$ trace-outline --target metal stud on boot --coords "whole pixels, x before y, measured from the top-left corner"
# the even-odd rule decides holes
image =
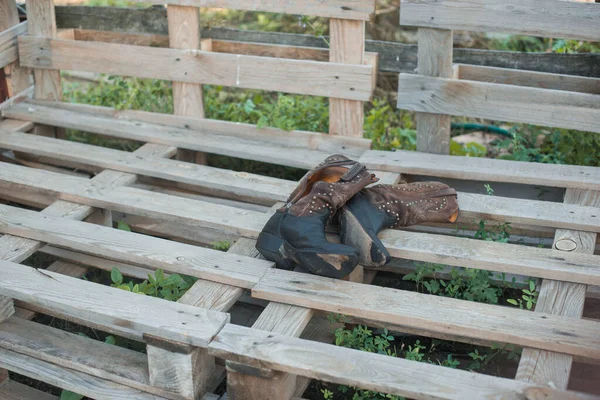
[[[339,154],[329,157],[322,163],[304,176],[295,190],[289,197],[287,203],[270,218],[258,237],[256,248],[267,259],[276,262],[278,268],[292,269],[296,263],[309,272],[319,275],[336,278],[346,277],[357,266],[358,252],[351,246],[327,242],[325,234],[325,227],[341,206],[359,191],[368,185],[379,180],[374,175],[368,172],[364,166]]]
[[[363,189],[344,205],[339,213],[341,242],[357,249],[359,253],[359,263],[364,266],[371,267],[381,267],[388,263],[391,259],[389,252],[377,236],[380,231],[386,228],[398,228],[428,222],[455,222],[458,217],[459,210],[456,191],[443,183],[437,182],[420,182],[418,183],[391,185],[378,185]]]

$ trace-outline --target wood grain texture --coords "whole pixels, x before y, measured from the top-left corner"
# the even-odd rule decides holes
[[[139,8],[134,9],[130,8],[102,7],[91,8],[83,6],[57,6],[56,11],[58,27],[79,29],[121,32],[166,36],[168,31],[166,9],[161,7]],[[458,63],[507,68],[593,77],[600,77],[600,54],[588,53],[571,54],[493,51],[465,48],[459,48],[454,51],[454,61]],[[263,43],[320,48],[329,47],[323,40],[312,35],[299,35],[286,33],[253,31],[213,27],[203,29],[202,37],[218,40],[239,41],[254,43]],[[366,40],[366,51],[379,53],[379,70],[389,72],[413,72],[417,66],[417,45],[371,40]],[[138,43],[148,45],[147,41]]]
[[[271,205],[278,201],[285,201],[295,186],[293,182],[285,180],[247,173],[193,164],[174,160],[140,156],[133,153],[79,143],[48,138],[35,137],[27,134],[0,132],[0,146],[5,148],[54,159],[86,165],[153,177],[192,185],[205,189],[205,193],[245,201],[252,201],[260,204]]]
[[[13,299],[8,297],[2,296],[0,296],[0,323],[2,323],[10,318],[15,312],[14,304]]]
[[[320,380],[418,399],[480,399],[501,398],[505,399],[542,398],[539,392],[547,389],[515,380],[500,378],[437,366],[432,364],[422,363],[320,343],[229,324],[224,328],[210,345],[210,350],[215,356],[223,357],[256,366],[267,367]],[[577,396],[550,389],[550,395],[557,399],[577,398]]]
[[[553,90],[483,82],[428,77],[420,75],[400,74],[398,100],[397,107],[420,112],[439,113],[517,122],[522,122],[551,127],[565,128],[600,133],[600,127],[597,123],[600,118],[600,95]],[[566,108],[569,112],[565,113]]]
[[[4,24],[0,22],[0,26],[6,26],[0,33],[0,68],[6,67],[8,65],[17,61],[18,60],[17,37],[24,34],[28,31],[27,21],[22,22],[11,27],[6,27],[9,24]],[[0,21],[4,22],[1,16]],[[8,0],[2,0],[5,2]]]
[[[16,0],[2,0],[0,3],[0,33],[0,54],[1,64],[4,70],[7,85],[8,95],[11,98],[26,89],[31,85],[30,73],[28,69],[20,67],[16,62],[18,58],[16,35],[22,34],[28,30],[26,23],[20,23],[20,19],[18,15]]]
[[[6,235],[0,238],[0,259],[19,263],[31,255],[44,244],[33,240]],[[83,219],[90,215],[93,211],[92,207],[75,204],[62,201],[59,201],[44,209],[41,213],[68,219]],[[97,175],[93,180],[96,184],[119,185],[125,185],[130,184],[136,180],[134,175],[111,171],[106,171]],[[173,155],[175,151],[174,148],[159,146],[152,144],[147,144],[135,151],[140,155],[153,155],[165,157]]]
[[[85,373],[66,368],[25,355],[4,349],[0,349],[0,367],[6,368],[17,373],[37,380],[41,380],[49,384],[68,390],[85,395],[98,400],[161,400],[165,397],[150,394],[124,385],[118,384],[109,380],[95,377]]]
[[[364,64],[365,25],[364,21],[351,21],[336,19],[330,19],[330,48],[329,61],[334,63],[347,64]],[[359,101],[333,98],[329,102],[330,113],[329,116],[329,134],[356,137],[362,137],[364,117],[363,103]]]
[[[446,30],[423,28],[418,29],[418,65],[417,70],[419,75],[448,78],[452,78],[453,46],[453,32],[450,30]],[[417,135],[417,151],[421,152],[439,154],[449,154],[450,150],[450,115],[427,113],[416,113]]]
[[[147,236],[84,223],[77,221],[69,221],[49,217],[33,212],[0,205],[2,217],[2,232],[44,241],[62,247],[67,247],[77,251],[153,269],[161,268],[167,271],[180,273],[217,282],[248,288],[253,286],[264,272],[273,264],[268,261],[249,258]]]
[[[93,283],[52,272],[39,270],[8,262],[2,261],[3,279],[0,285],[0,292],[5,295],[47,310],[48,314],[67,316],[89,321],[100,326],[105,325],[111,328],[118,327],[125,333],[133,332],[161,337],[182,343],[205,347],[215,334],[230,319],[227,314],[201,309],[186,305],[168,302],[152,297],[145,297],[117,289]],[[127,304],[131,307],[123,310],[122,304]]]
[[[579,76],[547,73],[531,71],[516,70],[504,68],[489,67],[461,64],[457,64],[458,70],[458,79],[522,86],[594,94],[600,95],[600,79]]]
[[[362,65],[349,65],[311,61],[214,53],[203,51],[168,49],[107,43],[54,39],[32,36],[19,38],[19,53],[21,65],[34,68],[53,69],[63,69],[147,78],[171,80],[179,82],[210,84],[320,96],[335,97],[357,100],[369,100],[373,89],[372,73],[374,67]]]
[[[28,171],[19,166],[5,165],[0,172],[0,188],[21,187],[58,195],[62,198],[100,207],[163,219],[178,220],[199,226],[208,227],[252,238],[257,237],[268,218],[266,214],[131,188],[89,185],[86,180],[36,170]],[[600,273],[594,266],[598,264],[598,256],[574,253],[559,254],[554,250],[491,242],[483,242],[472,239],[395,230],[385,230],[380,236],[393,256],[422,261],[487,269],[504,272],[597,285]],[[153,242],[147,237],[139,245],[148,246],[148,256],[141,258],[127,250],[126,242],[134,246],[141,238],[128,236],[125,232],[106,233],[88,230],[81,225],[70,221],[56,221],[59,227],[79,232],[82,237],[76,238],[66,235],[52,224],[43,222],[52,218],[39,216],[33,212],[0,205],[3,211],[1,231],[33,238],[42,238],[49,243],[66,245],[77,250],[121,261],[161,268],[157,259],[165,260],[158,255],[150,256],[157,245],[176,251],[173,243]],[[210,268],[210,263],[223,261],[228,258],[221,253],[219,258],[208,250],[203,250],[208,264],[180,262],[169,256],[170,267],[166,269],[189,274],[224,283],[230,283],[247,288],[266,267],[254,262],[255,270],[244,272],[232,261],[217,270]],[[98,237],[107,237],[108,244],[104,247],[90,245]],[[192,259],[197,258],[200,250],[196,250]],[[135,204],[130,203],[132,198],[136,199]]]
[[[592,190],[600,190],[600,169],[593,167],[532,163],[504,160],[427,154],[401,150],[393,152],[371,150],[364,153],[359,161],[371,169],[399,173],[466,180],[473,180],[485,182],[505,182],[568,188],[580,188]]]
[[[115,110],[114,108],[71,103],[55,103],[32,100],[32,104],[53,108],[55,113],[61,110],[72,111],[114,118],[120,120],[134,120],[148,123],[204,132],[239,138],[258,139],[276,144],[322,151],[328,153],[340,153],[350,156],[358,156],[371,147],[370,139],[339,136],[307,131],[286,131],[281,129],[268,127],[258,128],[257,125],[209,119],[196,119],[166,114],[132,110]]]
[[[47,123],[58,124],[67,128],[80,129],[89,132],[135,140],[146,141],[164,145],[217,154],[309,169],[323,161],[330,153],[322,151],[309,150],[299,147],[290,147],[255,138],[245,138],[222,135],[210,132],[200,132],[187,128],[161,126],[155,123],[151,123],[85,114],[41,106],[34,107],[18,104],[4,111],[4,115],[16,118],[20,117],[34,120],[39,123],[43,120]]]
[[[12,351],[65,368],[81,372],[103,379],[168,398],[176,398],[173,394],[150,386],[149,382],[146,356],[142,353],[108,344],[82,336],[19,318],[14,318],[0,326],[0,347],[6,350]]]
[[[233,0],[169,0],[167,4],[186,6],[216,8],[225,8],[248,11],[260,11],[274,13],[296,14],[325,17],[349,19],[366,20],[370,19],[371,14],[375,12],[375,2],[372,0],[331,0],[324,2],[317,0],[305,0],[292,2],[285,0],[263,1],[265,0],[247,0],[243,1]],[[163,0],[150,0],[149,2],[138,0],[134,0],[149,4],[164,4]]]
[[[56,27],[55,14],[53,0],[37,0],[28,5],[28,23],[29,35],[45,38],[41,40],[52,40],[56,35]],[[34,97],[37,99],[60,101],[62,97],[62,92],[60,78],[59,68],[54,68],[34,69],[35,91]],[[23,65],[23,60],[20,60],[20,64]]]
[[[600,40],[600,28],[598,24],[600,17],[600,8],[597,4],[557,0],[510,0],[499,3],[493,0],[402,0],[401,5],[400,21],[401,25],[460,30],[507,33],[555,38],[557,37],[593,41]]]
[[[539,384],[548,385],[562,389],[567,388],[571,371],[573,360],[571,356],[552,352],[526,348],[523,351],[517,372],[516,379]],[[586,285],[548,280],[544,280],[541,285],[540,292],[535,311],[577,318],[582,318],[587,288]],[[568,241],[574,244],[574,248],[570,248],[569,251],[585,254],[594,254],[597,233],[562,230],[557,230],[555,236],[555,248],[562,241]],[[600,192],[570,189],[566,193],[564,202],[570,204],[579,204],[597,208],[600,212]]]
[[[171,48],[179,49],[200,50],[200,32],[199,9],[195,7],[191,7],[170,5],[167,10],[167,16],[169,27],[169,44]],[[181,82],[173,82],[172,86],[173,90],[174,114],[179,115],[200,118],[204,118],[204,109],[203,90],[201,85],[197,84]],[[206,155],[202,153],[196,153],[183,149],[179,149],[177,159],[193,162],[196,161],[200,164],[206,164]]]
[[[371,286],[278,270],[269,270],[252,290],[252,296],[256,298],[380,321],[385,323],[422,328],[428,331],[467,337],[484,337],[488,340],[562,352],[592,358],[600,358],[600,339],[597,335],[600,323],[572,318],[484,304],[476,304],[471,302],[379,287],[375,291]],[[418,309],[411,306],[419,303]],[[519,326],[518,332],[513,328]]]

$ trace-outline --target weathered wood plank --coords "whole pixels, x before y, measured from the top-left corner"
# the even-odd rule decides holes
[[[395,152],[379,151],[372,150],[364,153],[359,160],[369,168],[375,170],[426,176],[490,182],[506,182],[569,188],[579,188],[593,190],[600,190],[600,170],[595,167],[534,163],[469,157],[461,157],[427,154],[400,150]]]
[[[10,381],[0,385],[0,399],[5,400],[58,400],[58,397],[50,394],[13,381]]]
[[[570,54],[493,51],[474,49],[454,49],[455,62],[460,63],[546,72],[594,77],[600,77],[600,54],[588,53]],[[167,35],[167,25],[166,10],[162,7],[155,7],[140,9],[130,9],[106,7],[56,6],[57,23],[59,28],[89,29],[122,32]],[[318,48],[327,48],[326,42],[312,35],[302,35],[272,32],[262,32],[210,27],[202,30],[202,37],[220,40],[237,41],[256,43],[267,43]],[[379,54],[379,70],[389,72],[413,72],[417,66],[417,46],[400,43],[366,40],[366,48],[367,52],[375,52]]]
[[[0,296],[0,324],[7,320],[8,319],[13,315],[15,311],[13,299],[8,297],[2,296]]]
[[[167,17],[169,25],[169,47],[177,49],[200,50],[200,32],[199,9],[195,7],[188,7],[184,6],[170,5],[167,10]],[[173,90],[174,114],[179,115],[200,118],[204,118],[204,102],[202,85],[182,82],[173,82],[172,86]],[[178,159],[193,162],[195,159],[200,164],[206,164],[206,154],[191,152],[184,149],[178,150]]]
[[[399,82],[398,107],[404,109],[420,112],[438,113],[517,122],[524,122],[543,126],[565,128],[600,133],[600,126],[597,122],[600,118],[600,95],[553,90],[483,82],[428,77],[419,75],[400,74]]]
[[[593,267],[598,264],[598,256],[570,253],[557,255],[555,250],[492,242],[484,242],[471,239],[394,230],[388,230],[380,234],[392,256],[424,261],[488,269],[504,272],[597,285],[600,271]],[[36,171],[37,176],[42,172],[45,182],[44,191],[55,191],[60,186],[62,198],[111,209],[164,219],[178,220],[206,227],[215,228],[255,239],[268,218],[265,214],[150,192],[132,188],[82,186],[80,178],[64,177],[49,180],[50,172]],[[0,205],[5,215],[1,216],[0,231],[43,240],[89,253],[112,259],[161,268],[155,257],[166,263],[164,256],[140,257],[128,251],[126,242],[135,247],[131,237],[110,229],[100,232],[87,230],[84,224],[57,220],[40,216],[34,212]],[[228,279],[236,278],[236,285],[244,287],[256,281],[254,274],[258,274],[266,268],[258,262],[251,263],[256,269],[251,273],[249,267],[244,271],[237,267],[235,259],[225,263],[226,257],[218,257],[208,250],[204,250],[208,264],[190,264],[186,261],[180,262],[169,256],[170,265],[168,269],[224,283],[232,283]],[[139,244],[147,247],[148,254],[153,254],[153,247],[164,241],[154,243],[145,239]],[[107,241],[105,246],[92,246],[98,236]],[[169,242],[159,245],[166,249],[172,249],[172,254],[177,254],[171,246],[179,246]],[[216,261],[224,265],[216,270],[207,265]],[[43,186],[39,179],[26,185],[37,187]],[[80,232],[80,237],[66,236],[64,232]],[[19,177],[16,185],[25,186],[24,178]],[[7,171],[16,167],[7,165],[0,173]],[[195,249],[193,259],[197,259],[200,249]],[[6,179],[2,179],[0,185],[6,186]],[[133,205],[130,199],[137,199]]]
[[[402,0],[401,4],[400,21],[401,25],[473,31],[497,32],[557,38],[566,38],[590,41],[600,41],[600,28],[598,24],[600,17],[600,7],[596,4],[572,1],[554,0],[508,0],[500,3],[493,0],[471,0],[467,2],[459,0]]]
[[[335,18],[369,20],[371,15],[375,12],[375,2],[372,0],[332,0],[325,2],[317,0],[304,0],[297,2],[290,2],[286,0],[278,0],[266,2],[262,0],[249,0],[244,1],[230,0],[168,0],[167,4],[183,6],[218,8],[225,8],[248,11],[260,11],[274,13],[296,14]],[[149,4],[156,4],[161,5],[165,3],[161,0],[142,0],[134,0]]]
[[[154,395],[123,385],[104,379],[66,368],[25,355],[0,348],[0,367],[6,368],[17,373],[37,380],[41,380],[55,386],[88,396],[95,399],[102,400],[162,400],[164,397]]]
[[[600,95],[600,79],[569,75],[507,69],[507,68],[486,67],[463,64],[455,64],[458,68],[458,79],[513,85],[568,91]]]
[[[28,10],[28,25],[29,35],[44,38],[41,40],[52,40],[56,35],[56,26],[54,6],[53,0],[32,1]],[[62,98],[62,90],[60,76],[60,67],[56,68],[36,68],[33,70],[34,80],[34,98],[45,100],[60,101]],[[55,128],[47,126],[36,126],[35,130],[36,134],[44,136],[56,136],[57,132]],[[24,66],[22,60],[20,55],[19,60],[19,65]]]
[[[568,384],[573,361],[573,357],[563,354],[533,349],[524,349],[517,372],[516,379],[544,385],[552,385],[560,389],[566,389]],[[563,282],[544,280],[541,285],[540,292],[535,311],[577,318],[582,318],[587,288],[585,285]],[[596,233],[560,230],[556,230],[554,247],[558,250],[588,254],[593,254],[596,240]],[[589,191],[568,189],[565,196],[565,203],[582,204],[593,207],[600,211],[600,191]]]
[[[334,63],[347,64],[356,64],[360,65],[364,64],[365,21],[349,21],[334,18],[330,20],[330,48],[329,61]],[[354,100],[342,99],[330,99],[329,104],[329,134],[356,137],[362,137],[363,133],[364,111],[362,102]]]
[[[254,138],[244,138],[221,135],[209,132],[200,132],[190,129],[165,126],[133,120],[124,120],[63,110],[41,106],[32,107],[26,103],[20,103],[5,111],[3,115],[18,118],[32,120],[38,123],[42,120],[68,128],[134,140],[148,141],[159,144],[223,155],[309,169],[323,161],[330,154],[325,152],[274,144]]]
[[[24,22],[4,30],[0,34],[0,69],[18,60],[17,37],[24,34],[28,31],[27,21]]]
[[[271,262],[236,255],[127,232],[109,228],[87,224],[77,221],[69,221],[42,215],[34,212],[2,205],[0,213],[2,214],[2,232],[6,233],[10,231],[16,235],[44,241],[63,247],[67,247],[74,250],[153,269],[159,268],[200,278],[246,288],[253,287],[265,270],[271,267]],[[22,230],[9,228],[10,224],[16,229],[19,223],[30,227]],[[19,221],[14,226],[10,221],[16,217]]]
[[[0,147],[51,158],[125,172],[153,177],[197,186],[206,189],[209,194],[218,196],[223,195],[228,198],[245,201],[252,201],[262,204],[271,205],[278,201],[285,201],[294,188],[293,182],[285,180],[247,173],[228,170],[182,162],[174,160],[140,156],[129,152],[88,145],[80,143],[47,138],[41,138],[26,134],[4,132],[0,132]]]
[[[225,121],[210,119],[202,119],[190,118],[158,113],[133,110],[115,110],[114,108],[71,103],[55,103],[32,100],[35,105],[44,106],[61,110],[73,111],[124,120],[135,120],[147,123],[200,131],[239,138],[259,139],[290,147],[296,147],[322,151],[328,153],[340,153],[352,156],[361,155],[366,149],[370,149],[371,143],[370,139],[330,135],[321,133],[306,131],[286,131],[277,128],[265,127],[260,128],[252,124]]]
[[[385,323],[422,328],[428,331],[467,337],[484,338],[488,340],[562,352],[592,358],[600,358],[600,337],[596,334],[600,328],[600,322],[584,320],[493,305],[481,304],[460,300],[379,287],[375,291],[371,286],[280,270],[269,270],[252,290],[252,296],[261,299],[376,320]]]
[[[0,326],[0,347],[7,350],[12,351],[46,362],[101,378],[160,396],[171,398],[177,398],[173,394],[150,386],[148,377],[146,356],[142,353],[105,343],[75,334],[18,318],[14,318]]]
[[[223,357],[258,367],[267,367],[320,380],[418,399],[478,399],[501,398],[507,399],[538,398],[544,391],[558,399],[578,398],[575,394],[569,394],[509,379],[495,377],[447,368],[430,364],[417,362],[325,344],[228,324],[224,328],[210,345],[210,350],[215,356]]]
[[[16,0],[2,0],[0,3],[0,31],[3,31],[2,36],[4,43],[0,45],[0,55],[3,59],[4,75],[5,73],[7,94],[10,99],[30,86],[30,71],[25,68],[21,68],[16,62],[12,64],[5,64],[5,62],[13,59],[16,53],[18,58],[16,39],[13,35],[17,32],[10,27],[19,26],[20,20],[18,13]],[[16,28],[19,34],[23,27],[21,24],[21,28]]]
[[[157,48],[107,43],[54,39],[31,36],[19,38],[19,55],[21,65],[34,68],[53,69],[62,69],[159,79],[165,79],[180,82],[210,84],[340,98],[366,101],[370,100],[373,89],[372,71],[374,67],[362,65],[349,65],[311,61],[225,54],[199,51]],[[139,68],[140,64],[144,64],[147,68]]]
[[[157,298],[140,296],[136,294],[47,271],[26,267],[18,264],[2,261],[0,267],[3,272],[3,278],[0,284],[0,293],[47,310],[49,314],[67,316],[114,328],[118,327],[125,333],[147,334],[201,347],[205,347],[215,334],[229,319],[227,314],[207,310],[161,300]],[[128,304],[129,308],[123,309],[123,304]]]
[[[32,254],[43,245],[42,243],[28,239],[6,235],[0,238],[0,259],[16,262],[21,262]],[[68,219],[83,219],[90,215],[93,211],[92,207],[75,204],[62,201],[59,201],[44,209],[41,213]],[[110,171],[105,171],[96,176],[93,180],[95,184],[104,185],[123,185],[130,184],[135,181],[135,176],[118,172]],[[148,144],[135,151],[137,154],[142,155],[154,154],[161,157],[167,157],[174,154],[175,149],[168,147]]]
[[[447,78],[452,78],[453,42],[453,31],[447,30],[420,28],[418,31],[418,74],[428,76]],[[416,113],[417,135],[417,151],[421,152],[439,154],[450,154],[450,116],[446,115],[429,113]]]

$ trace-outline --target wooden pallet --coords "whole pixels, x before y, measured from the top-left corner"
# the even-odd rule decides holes
[[[57,38],[51,0],[30,0],[26,35],[19,24],[5,36],[19,39],[19,65],[34,69],[35,83],[32,99],[28,87],[15,85],[17,95],[0,107],[4,120],[0,122],[0,148],[11,152],[0,164],[0,198],[30,207],[0,204],[0,367],[97,399],[215,399],[214,387],[227,375],[228,399],[289,399],[302,396],[311,378],[419,399],[524,398],[586,399],[593,396],[566,390],[572,358],[590,363],[600,360],[600,322],[579,318],[588,287],[600,286],[600,256],[593,254],[600,228],[600,172],[597,168],[449,157],[442,154],[372,151],[368,140],[362,138],[362,102],[371,98],[376,68],[364,51],[364,20],[374,9],[373,1],[304,1],[302,11],[332,18],[331,62],[230,54],[200,50],[197,6],[220,6],[262,11],[297,12],[296,2],[274,1],[266,9],[262,1],[186,1],[169,5],[170,49]],[[469,225],[482,219],[514,224],[527,232],[549,232],[556,235],[552,249],[483,241],[449,235],[446,228],[433,225],[382,232],[380,236],[394,258],[479,268],[545,280],[536,312],[476,303],[369,285],[376,271],[357,270],[348,280],[333,280],[292,271],[277,270],[255,250],[254,241],[271,214],[296,186],[296,182],[201,165],[205,152],[308,170],[332,153],[343,153],[369,166],[386,184],[423,175],[429,178],[546,186],[566,190],[565,203],[485,195],[460,190],[461,223]],[[480,344],[507,343],[527,348],[516,381],[332,346],[324,313],[343,313],[354,321],[420,335]],[[202,118],[202,85],[211,83],[331,97],[331,133],[291,132]],[[175,116],[60,102],[59,68],[175,80]],[[156,268],[199,278],[178,303],[142,296],[79,279],[91,268],[109,270],[116,266],[127,276],[143,278]],[[31,321],[36,313],[46,314],[145,343],[146,354],[110,345]],[[134,153],[63,140],[61,133],[64,128],[144,143]],[[444,142],[448,117],[438,114],[421,117],[418,128],[421,151],[444,153],[429,133]],[[266,306],[249,328],[231,323],[232,310],[244,299]],[[9,380],[0,369],[0,398],[51,398]],[[574,122],[595,132],[594,116],[599,95],[589,94],[578,105],[590,112]],[[45,270],[19,264],[37,251],[59,258]],[[206,248],[206,244],[226,237],[236,242],[226,253]],[[455,81],[493,72],[459,67]],[[547,95],[582,85],[582,78],[573,78],[567,87],[547,89]],[[113,221],[124,218],[134,232],[114,229]],[[386,268],[403,274],[404,268],[393,263]],[[410,18],[410,1],[400,15]],[[448,33],[431,33],[440,37],[448,44]],[[10,52],[7,64],[17,61]]]

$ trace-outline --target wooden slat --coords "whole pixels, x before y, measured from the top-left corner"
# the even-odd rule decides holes
[[[380,234],[384,243],[393,256],[423,261],[495,270],[499,271],[596,285],[600,283],[600,270],[593,267],[598,264],[598,256],[558,252],[554,250],[424,233],[388,230]],[[106,208],[164,219],[178,220],[199,226],[215,228],[251,238],[256,238],[269,217],[265,214],[150,192],[132,188],[112,187],[105,189],[81,186],[81,179],[70,177],[50,180],[50,172],[36,171],[39,182],[29,183],[28,186],[43,187],[43,191],[54,191],[60,186],[62,198]],[[51,225],[49,216],[43,219],[34,212],[7,206],[0,206],[5,215],[0,217],[4,224],[0,226],[0,232],[12,233],[72,247],[78,250],[108,258],[161,268],[156,258],[167,264],[165,256],[139,257],[128,250],[127,246],[148,248],[149,254],[163,241],[154,243],[145,238],[136,246],[130,237],[110,229],[100,232],[86,229],[85,224],[56,220]],[[244,270],[237,267],[235,262],[225,262],[226,256],[219,257],[204,249],[208,262],[204,264],[192,264],[176,261],[174,256],[168,257],[170,265],[168,269],[225,283],[235,277],[237,285],[245,287],[255,281],[266,266],[255,261],[253,271],[248,267]],[[166,242],[161,248],[172,249],[180,244]],[[91,246],[101,236],[107,245]],[[197,258],[199,250],[188,245],[187,249]],[[209,268],[213,261],[223,266],[216,270]],[[11,179],[24,185],[25,178]],[[7,165],[0,173],[7,171],[16,167]],[[77,238],[64,232],[80,232]],[[23,168],[17,167],[20,174],[24,173]],[[6,187],[4,178],[0,184]],[[12,182],[8,187],[20,184]],[[24,174],[31,179],[33,174]],[[130,199],[136,199],[133,205]]]
[[[56,26],[54,6],[53,0],[42,0],[29,3],[28,16],[28,25],[29,35],[41,37],[41,40],[52,40],[56,35]],[[34,98],[45,100],[60,101],[62,98],[62,91],[59,67],[53,68],[37,68],[33,70],[34,78]],[[55,136],[57,132],[54,128],[46,126],[36,126],[35,133],[44,136]],[[20,55],[19,65],[24,66],[22,60]]]
[[[32,107],[26,103],[20,103],[5,111],[4,115],[13,118],[32,120],[39,123],[43,119],[46,123],[59,125],[66,128],[75,129],[127,139],[144,141],[194,150],[296,167],[309,169],[320,163],[330,154],[325,152],[274,144],[256,138],[252,139],[221,135],[210,132],[199,132],[190,129],[166,126],[132,120],[124,120],[61,110],[54,108],[39,106]]]
[[[466,337],[483,338],[493,341],[555,351],[592,358],[600,358],[600,338],[597,334],[600,323],[573,318],[533,312],[507,307],[475,303],[467,301],[393,289],[370,286],[281,270],[269,270],[252,290],[252,296],[261,299],[375,320],[385,323],[420,328],[433,332]]]
[[[569,75],[548,73],[502,68],[480,66],[461,64],[455,64],[458,68],[458,79],[495,83],[548,89],[568,91],[600,95],[600,79]]]
[[[542,398],[543,393],[557,399],[576,399],[578,396],[509,379],[500,378],[423,363],[325,344],[228,324],[224,328],[210,345],[210,350],[215,356],[223,357],[256,366],[267,367],[320,380],[418,399],[480,399],[501,398],[505,399]]]
[[[168,302],[153,297],[143,296],[52,272],[27,267],[13,263],[1,261],[0,266],[3,272],[3,278],[0,284],[0,293],[47,310],[49,314],[67,316],[87,321],[100,326],[118,327],[126,334],[134,334],[138,336],[147,334],[204,348],[220,328],[229,320],[229,315],[176,303]],[[123,304],[128,304],[128,308],[123,308]]]
[[[597,4],[572,1],[554,0],[508,0],[501,2],[490,0],[402,0],[401,4],[400,21],[401,25],[473,31],[496,32],[557,38],[566,38],[593,41],[600,40],[600,8]]]
[[[1,32],[0,35],[0,69],[18,60],[17,37],[24,34],[28,31],[27,20],[21,23]]]
[[[262,204],[271,205],[278,201],[285,201],[295,186],[293,182],[285,180],[258,175],[181,162],[174,160],[140,156],[130,152],[123,151],[88,145],[80,143],[47,138],[36,137],[32,135],[6,132],[0,132],[0,147],[44,157],[55,158],[79,164],[122,171],[137,174],[193,185],[206,189],[208,194],[219,195],[244,201],[252,201]]]
[[[4,384],[0,384],[0,399],[3,400],[58,400],[58,397],[50,394],[24,385],[13,381],[9,381]]]
[[[282,145],[318,150],[328,153],[341,153],[352,156],[360,155],[365,150],[371,148],[371,140],[363,138],[358,138],[330,135],[321,133],[305,131],[287,131],[277,128],[265,127],[259,128],[255,125],[251,124],[210,119],[200,119],[183,117],[166,114],[132,110],[115,110],[114,108],[72,103],[56,103],[32,100],[33,104],[61,110],[73,111],[104,116],[122,120],[133,120],[155,124],[219,134],[221,136],[232,136],[238,138],[260,139]]]
[[[13,318],[0,326],[0,347],[7,350],[12,351],[65,368],[71,369],[157,395],[169,398],[177,398],[172,393],[150,386],[147,370],[147,357],[142,353],[116,346],[37,323],[32,322],[19,318]]]
[[[379,151],[366,151],[359,161],[372,170],[376,170],[435,177],[474,180],[485,182],[505,182],[544,186],[570,188],[579,188],[593,190],[600,190],[600,169],[592,167],[533,163],[482,158],[435,155],[400,150],[395,152]]]
[[[136,33],[152,35],[167,35],[167,26],[166,9],[162,7],[132,8],[69,6],[57,6],[56,11],[58,27],[91,30]],[[596,77],[600,77],[600,54],[588,53],[566,54],[561,53],[494,51],[466,48],[456,48],[454,61],[460,63],[529,70],[545,72]],[[314,35],[301,35],[285,33],[242,30],[210,26],[202,31],[202,37],[217,40],[239,41],[257,43],[263,43],[320,48],[328,48],[324,41]],[[366,51],[379,53],[379,71],[396,72],[413,72],[417,66],[417,45],[373,40],[366,40]],[[147,46],[149,42],[139,42]]]
[[[154,395],[123,385],[118,384],[106,379],[99,378],[80,372],[58,366],[52,363],[41,361],[35,358],[29,356],[6,350],[0,348],[0,367],[6,368],[17,373],[37,380],[41,380],[52,385],[68,390],[85,395],[98,400],[161,400],[165,398]]]
[[[400,74],[398,100],[397,107],[419,112],[438,113],[516,122],[524,122],[543,126],[565,128],[600,133],[600,126],[597,122],[600,118],[600,95],[545,89],[472,81],[428,77],[419,75]]]
[[[214,8],[224,8],[248,11],[259,11],[273,13],[297,14],[323,17],[364,20],[369,20],[371,15],[375,12],[375,2],[372,0],[331,0],[324,2],[317,0],[304,0],[291,2],[286,0],[277,0],[266,2],[263,0],[246,0],[242,1],[236,0],[169,0],[165,3],[183,6],[188,6]],[[133,0],[146,4],[165,4],[164,0]]]
[[[451,78],[452,74],[453,46],[453,31],[447,30],[420,28],[418,32],[418,74],[429,76],[447,78]],[[446,155],[450,153],[450,129],[451,123],[449,115],[420,112],[416,114],[417,134],[417,151],[427,153],[442,154]]]
[[[44,241],[59,246],[109,259],[116,260],[153,269],[159,268],[200,278],[246,288],[252,287],[266,270],[273,264],[268,261],[249,258],[147,236],[79,222],[63,220],[8,206],[0,205],[3,221],[0,230],[6,233],[10,231],[16,235]],[[14,218],[18,220],[15,228],[21,224],[29,227],[25,230],[12,229],[9,221]]]
[[[165,79],[179,82],[211,84],[245,88],[266,90],[368,101],[371,97],[373,89],[372,71],[373,67],[362,65],[349,65],[309,61],[225,54],[200,51],[156,48],[140,46],[32,37],[19,37],[19,53],[21,65],[34,68],[53,69],[62,69],[159,79]],[[146,68],[138,68],[142,64]]]
[[[349,21],[334,18],[330,20],[330,56],[329,61],[335,63],[364,65],[365,21]],[[356,137],[363,137],[364,110],[362,102],[354,100],[340,99],[330,99],[329,106],[329,134]]]
[[[13,58],[17,49],[16,40],[11,38],[15,32],[9,28],[20,25],[20,19],[18,14],[17,5],[15,0],[2,0],[2,11],[0,14],[0,31],[4,31],[2,35],[5,41],[3,45],[0,45],[0,56],[6,61]],[[16,62],[12,64],[4,65],[4,71],[6,82],[7,95],[12,98],[17,94],[21,92],[30,86],[30,71],[25,68],[21,68]],[[34,20],[38,16],[33,16]],[[8,44],[5,40],[8,39]]]
[[[188,7],[184,6],[170,5],[167,10],[167,15],[169,27],[169,47],[177,49],[200,50],[200,32],[199,9],[195,7]],[[179,82],[172,82],[174,114],[198,118],[204,118],[204,107],[203,90],[202,86],[198,84]],[[192,161],[196,161],[200,164],[206,164],[206,155],[203,153],[197,153],[184,150],[178,150],[178,160]]]
[[[517,372],[516,379],[547,385],[551,384],[560,389],[567,388],[574,358],[568,355],[532,349],[524,349]],[[539,297],[535,308],[536,312],[542,312],[578,318],[582,318],[587,288],[586,285],[582,285],[563,282],[544,280],[541,285]],[[593,254],[596,237],[595,233],[562,230],[557,230],[555,236],[554,247],[560,250],[588,254]],[[565,203],[583,204],[594,207],[600,212],[600,192],[569,189],[565,196]]]

